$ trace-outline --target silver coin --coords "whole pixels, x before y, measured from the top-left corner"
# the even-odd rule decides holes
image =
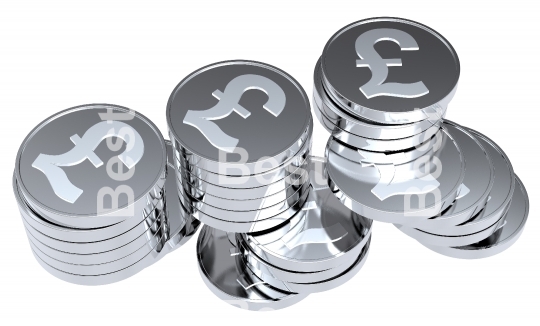
[[[39,240],[35,237],[36,231],[31,229],[30,227],[26,227],[25,229],[29,241],[43,253],[50,258],[60,261],[73,264],[84,265],[96,265],[111,262],[125,257],[137,251],[142,248],[149,246],[149,242],[156,242],[156,232],[153,237],[151,233],[146,233],[141,236],[143,241],[127,245],[104,252],[92,254],[76,254],[63,251],[50,247]],[[144,242],[142,245],[139,243]]]
[[[417,240],[419,242],[424,245],[449,247],[464,246],[481,241],[494,233],[504,222],[504,217],[502,217],[492,225],[485,229],[472,234],[464,234],[456,236],[447,236],[430,233],[416,229],[401,226],[397,226],[402,232]]]
[[[298,157],[285,169],[295,169],[289,173],[282,169],[283,177],[278,180],[259,187],[251,188],[240,180],[240,176],[235,182],[239,182],[233,187],[228,187],[228,181],[221,183],[219,175],[214,182],[216,183],[207,182],[204,177],[200,177],[191,173],[184,169],[178,173],[178,186],[187,194],[196,198],[204,198],[208,204],[215,203],[213,206],[220,208],[224,208],[219,203],[229,206],[232,199],[236,204],[236,210],[252,210],[248,207],[264,207],[262,205],[270,206],[284,200],[295,192],[292,186],[296,185],[300,185],[305,182],[307,178],[306,168],[309,162],[309,149],[303,154],[303,157]],[[265,178],[265,175],[258,175],[255,179],[259,177]],[[287,193],[288,197],[284,197]]]
[[[278,279],[259,271],[256,272],[252,270],[261,280],[272,286],[285,291],[291,291],[297,293],[313,293],[327,291],[342,285],[348,281],[357,274],[366,262],[369,251],[371,234],[366,244],[358,257],[352,265],[348,265],[347,269],[338,275],[318,282],[300,282],[302,283],[289,282]]]
[[[294,79],[284,72],[272,66],[258,62],[238,60],[216,63],[202,68],[189,75],[176,86],[169,99],[167,107],[167,121],[175,150],[193,155],[192,159],[195,165],[205,170],[220,174],[224,168],[233,167],[228,175],[241,175],[262,173],[271,170],[298,152],[304,141],[310,137],[309,128],[312,123],[309,101],[303,89]],[[238,163],[240,154],[244,154],[243,163]],[[241,165],[246,171],[233,169]],[[280,126],[280,131],[276,130],[275,126]]]
[[[155,250],[152,251],[146,256],[138,262],[121,270],[106,274],[100,275],[81,275],[69,273],[66,272],[53,267],[47,263],[47,260],[42,259],[42,257],[32,250],[33,253],[37,261],[47,272],[56,277],[67,282],[82,285],[101,285],[108,284],[120,281],[130,277],[136,274],[145,268],[160,260],[167,252],[159,252]]]
[[[140,114],[123,107],[106,104],[97,104],[75,107],[58,113],[39,124],[27,137],[21,146],[17,155],[15,173],[20,190],[29,206],[41,216],[59,225],[75,228],[99,228],[109,226],[131,218],[142,220],[142,213],[160,192],[163,184],[166,171],[165,146],[163,138],[156,126]]]
[[[197,243],[197,254],[199,270],[203,280],[208,287],[217,297],[234,306],[249,310],[273,310],[285,308],[298,302],[306,297],[306,294],[298,294],[282,291],[267,285],[252,275],[246,275],[245,271],[237,266],[239,255],[234,241],[230,241],[229,235],[223,231],[204,226],[201,231]]]
[[[166,218],[166,228],[163,232],[167,240],[167,244],[172,250],[176,250],[189,240],[196,232],[200,226],[200,222],[192,216],[188,214],[182,209],[181,204],[178,198],[178,191],[176,181],[176,172],[172,163],[168,163],[168,174],[165,186],[166,208],[165,206]],[[166,141],[167,145],[167,154],[172,153],[172,148],[170,142]]]
[[[299,201],[306,197],[309,190],[309,183],[297,186],[293,186],[291,189],[292,194],[284,200],[272,206],[250,210],[230,210],[212,206],[207,204],[204,196],[200,197],[200,200],[182,192],[180,193],[182,201],[185,207],[191,206],[195,210],[211,216],[218,217],[223,220],[226,220],[234,222],[249,222],[257,220],[264,219],[277,215],[287,210],[295,205]]]
[[[486,200],[481,199],[482,209],[470,218],[457,225],[447,225],[443,228],[437,226],[437,220],[446,216],[447,212],[442,216],[429,221],[421,225],[420,229],[427,232],[448,236],[459,236],[469,234],[473,234],[487,229],[498,222],[506,212],[511,202],[515,186],[515,175],[510,161],[502,149],[490,139],[483,135],[471,129],[467,129],[478,141],[488,153],[493,165],[495,174],[494,175],[493,185]],[[463,183],[468,184],[467,180],[475,180],[468,183],[475,186],[481,182],[478,178],[487,171],[477,171],[474,179],[469,179],[467,172]],[[472,161],[466,158],[468,163],[467,170]],[[466,199],[466,197],[460,199]]]
[[[308,182],[298,186],[292,186],[288,188],[283,192],[272,196],[253,200],[235,201],[218,198],[217,199],[206,195],[196,197],[182,191],[183,200],[184,204],[192,206],[206,214],[216,216],[218,213],[224,219],[229,219],[240,222],[248,220],[252,220],[253,212],[257,212],[258,218],[263,218],[275,215],[287,209],[301,199],[310,186]],[[241,213],[233,216],[228,212]]]
[[[438,153],[434,149],[439,147],[443,140],[443,132],[441,129],[440,132],[420,146],[411,148],[405,151],[387,152],[381,152],[361,149],[353,147],[343,143],[335,138],[327,143],[326,151],[331,151],[353,162],[362,162],[374,164],[387,164],[390,162],[395,165],[399,165],[412,162],[421,158],[426,159],[431,158]]]
[[[267,236],[260,237],[256,234],[244,234],[240,235],[245,244],[263,261],[280,269],[299,272],[315,272],[333,268],[338,266],[352,256],[357,258],[371,232],[372,221],[352,212],[341,203],[332,193],[324,176],[325,164],[323,158],[311,157],[310,180],[313,190],[303,207],[303,221],[297,224],[279,239],[269,242]]]
[[[148,241],[146,245],[140,248],[134,252],[126,256],[113,261],[99,264],[78,264],[63,262],[48,256],[35,245],[31,240],[29,241],[33,251],[37,255],[50,266],[67,273],[85,276],[92,276],[112,273],[126,268],[137,263],[153,251],[160,252],[163,248],[165,237],[161,235],[154,237]]]
[[[344,260],[342,264],[333,268],[315,272],[298,272],[281,269],[269,264],[252,252],[244,242],[244,241],[238,238],[238,247],[242,255],[242,260],[246,267],[248,268],[256,275],[260,278],[269,277],[273,279],[285,282],[302,283],[315,283],[324,281],[338,276],[351,268],[351,267],[358,258],[350,256],[352,257],[350,259]]]
[[[351,114],[346,110],[342,109],[326,92],[323,82],[320,63],[315,66],[314,79],[313,101],[316,105],[315,106],[331,123],[342,130],[357,136],[370,139],[385,140],[394,140],[398,139],[409,138],[413,141],[422,142],[422,137],[413,137],[432,129],[436,130],[444,116],[445,112],[435,112],[431,114],[425,119],[414,123],[402,124],[382,124],[360,118]]]
[[[495,223],[498,219],[492,220],[491,224],[471,232],[471,230],[459,227],[461,224],[470,220],[484,210],[491,191],[498,191],[493,189],[496,181],[500,180],[502,187],[506,189],[512,184],[508,167],[508,165],[502,156],[498,155],[498,162],[493,162],[488,152],[476,137],[471,134],[465,128],[447,120],[444,123],[445,127],[455,140],[459,144],[467,164],[463,183],[459,192],[458,197],[450,207],[444,211],[441,215],[416,224],[412,223],[398,227],[403,231],[412,227],[416,227],[420,230],[441,235],[463,235],[478,232],[487,228],[491,225]],[[461,233],[456,233],[460,228],[462,229]],[[500,185],[497,181],[496,185]]]
[[[74,254],[85,255],[102,253],[123,247],[128,246],[127,253],[132,252],[145,244],[148,240],[148,235],[153,236],[161,230],[161,225],[165,223],[165,215],[162,210],[160,213],[147,220],[148,221],[146,230],[137,236],[130,237],[126,238],[122,235],[102,241],[81,243],[75,242],[68,242],[55,239],[48,236],[34,229],[31,225],[27,223],[23,215],[23,222],[28,232],[41,243],[51,248],[64,252]]]
[[[446,39],[429,27],[412,21],[399,18],[382,17],[363,20],[351,24],[343,28],[333,35],[326,45],[322,54],[321,63],[325,85],[335,100],[351,114],[380,123],[403,124],[421,121],[434,112],[444,113],[456,90],[460,72],[460,64],[456,52]]]
[[[178,194],[184,210],[203,223],[216,228],[229,232],[245,233],[258,232],[278,226],[296,214],[300,210],[307,199],[310,191],[310,187],[303,192],[303,195],[294,203],[288,204],[286,209],[275,215],[264,217],[259,217],[256,212],[234,212],[230,211],[227,216],[229,219],[222,218],[221,215],[216,216],[207,214],[197,208],[185,203],[183,195]],[[235,217],[235,213],[247,213],[237,217]],[[239,221],[241,217],[243,221]]]
[[[394,140],[380,140],[361,137],[348,132],[335,125],[317,108],[315,108],[315,114],[323,125],[324,128],[331,133],[332,137],[346,144],[359,149],[368,150],[379,152],[386,152],[405,151],[415,147],[423,146],[423,143],[432,139],[436,133],[440,133],[440,128],[437,124],[425,131],[413,136]]]
[[[476,243],[465,246],[454,247],[426,246],[431,250],[450,257],[466,259],[476,259],[489,257],[498,254],[512,246],[518,239],[522,233],[528,217],[529,211],[529,199],[525,188],[519,178],[515,175],[516,181],[516,188],[513,194],[509,209],[504,217],[504,222],[491,236]]]
[[[326,151],[328,177],[332,191],[348,208],[362,216],[380,221],[400,224],[417,223],[437,215],[452,204],[458,194],[459,188],[463,181],[465,168],[465,161],[457,143],[443,126],[443,136],[440,144],[427,150],[427,154],[411,162],[395,165],[391,159],[382,164],[372,162],[379,160],[380,156],[372,158],[372,153],[358,153],[360,158],[356,161],[352,161],[330,150]]]
[[[74,229],[54,224],[39,216],[27,206],[17,185],[16,179],[14,174],[13,181],[13,188],[18,204],[20,212],[25,222],[29,224],[35,230],[51,238],[66,242],[75,242],[84,243],[101,241],[116,237],[121,235],[123,239],[131,240],[141,235],[150,227],[154,224],[155,220],[154,212],[158,209],[162,209],[163,204],[161,199],[150,213],[144,213],[148,216],[141,222],[135,218],[126,220],[114,225],[102,228],[88,229]]]
[[[298,174],[291,175],[277,182],[265,186],[253,188],[229,188],[207,183],[197,178],[193,178],[190,180],[186,180],[185,178],[181,178],[181,173],[178,174],[178,188],[196,198],[208,195],[214,197],[228,200],[239,201],[251,200],[256,201],[264,200],[272,196],[281,196],[284,194],[291,193],[291,187],[301,185],[307,177],[304,164],[309,164],[307,160],[297,172]],[[189,182],[182,182],[185,180]]]
[[[245,176],[229,176],[217,174],[193,167],[187,167],[178,160],[176,164],[183,167],[180,171],[183,179],[187,180],[195,185],[202,183],[208,183],[222,187],[225,187],[232,190],[237,189],[255,188],[272,185],[285,179],[293,179],[298,177],[299,168],[305,165],[306,158],[309,156],[311,141],[305,143],[309,145],[304,148],[302,153],[295,155],[293,159],[283,166],[261,174]]]

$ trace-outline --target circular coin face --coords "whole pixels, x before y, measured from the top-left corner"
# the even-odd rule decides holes
[[[441,35],[428,27],[415,22],[398,18],[373,18],[356,22],[341,29],[326,44],[321,61],[323,73],[328,91],[350,112],[364,118],[383,123],[408,123],[427,119],[432,112],[443,113],[456,88],[460,72],[459,59],[454,49]]]
[[[141,211],[136,210],[130,214],[130,208],[142,198],[146,206],[147,196],[163,180],[166,169],[165,142],[157,127],[142,115],[123,107],[106,104],[96,104],[76,107],[61,112],[45,120],[28,135],[21,146],[17,156],[15,173],[22,193],[28,203],[46,213],[44,217],[63,216],[67,218],[57,222],[75,227],[100,227],[113,224],[131,216],[141,216]],[[93,222],[79,225],[76,218],[90,217]]]
[[[167,120],[171,135],[185,150],[205,159],[215,162],[238,162],[241,158],[244,163],[257,162],[266,157],[276,157],[292,148],[300,141],[311,123],[311,116],[309,102],[304,90],[291,76],[276,68],[262,63],[247,61],[228,61],[210,65],[200,69],[189,75],[174,89],[167,106]]]

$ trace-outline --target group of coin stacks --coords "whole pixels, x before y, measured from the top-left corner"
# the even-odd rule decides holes
[[[451,45],[439,34],[426,26],[407,20],[391,18],[376,18],[356,22],[341,29],[329,40],[315,69],[313,101],[318,119],[331,134],[326,149],[327,171],[332,191],[348,208],[362,216],[373,220],[392,223],[400,230],[433,251],[452,257],[471,259],[492,256],[511,246],[521,234],[528,215],[528,196],[522,183],[514,173],[509,159],[493,141],[478,132],[444,119],[447,107],[456,90],[460,69],[458,57]]]
[[[167,193],[173,200],[177,193],[173,167],[173,178],[167,177],[166,143],[156,126],[143,116],[120,106],[95,104],[76,107],[58,113],[39,124],[25,139],[18,153],[13,180],[13,188],[32,251],[41,266],[56,277],[69,282],[85,285],[97,285],[115,282],[133,275],[160,259],[166,254],[179,247],[193,235],[197,229],[199,222],[183,212],[178,201],[165,199]]]
[[[198,238],[197,251],[200,273],[207,286],[220,298],[233,305],[250,310],[272,310],[290,306],[312,293],[328,290],[344,283],[358,272],[366,260],[370,242],[372,221],[350,211],[331,192],[324,172],[325,164],[324,159],[310,156],[313,123],[308,97],[300,85],[286,73],[274,67],[262,63],[238,60],[218,63],[197,70],[184,79],[174,90],[168,102],[167,119],[173,147],[180,201],[184,210],[205,224]]]
[[[62,111],[39,124],[23,142],[17,155],[13,187],[33,254],[41,266],[60,279],[77,284],[96,285],[119,281],[135,274],[186,242],[204,222],[197,243],[198,267],[203,280],[216,296],[237,307],[253,310],[272,310],[287,307],[314,293],[337,287],[356,275],[366,261],[371,241],[372,220],[389,222],[430,249],[444,255],[461,258],[480,258],[497,254],[512,245],[521,234],[528,215],[528,195],[503,151],[488,137],[443,118],[456,89],[461,67],[453,47],[436,31],[415,22],[394,18],[375,18],[356,22],[340,30],[329,40],[315,68],[313,99],[317,118],[331,134],[323,158],[310,156],[313,124],[308,97],[296,80],[278,68],[254,61],[237,60],[215,63],[193,72],[175,87],[167,105],[166,115],[171,142],[165,140],[155,125],[142,115],[123,107],[105,104],[85,105]]]

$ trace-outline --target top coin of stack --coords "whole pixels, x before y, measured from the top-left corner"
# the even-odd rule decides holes
[[[309,179],[307,173],[313,125],[308,98],[300,85],[290,76],[277,68],[258,62],[237,60],[217,63],[202,68],[192,73],[179,83],[171,94],[167,107],[167,120],[174,151],[174,161],[178,174],[179,197],[185,209],[205,224],[229,232],[254,232],[271,228],[283,222],[298,212],[309,194]]]
[[[353,23],[341,29],[329,40],[315,69],[314,84],[314,101],[318,118],[337,140],[358,149],[375,152],[386,152],[403,151],[420,145],[433,137],[439,130],[439,125],[456,90],[460,72],[460,65],[457,55],[451,45],[439,34],[428,27],[412,21],[395,18],[373,18]]]
[[[14,191],[33,252],[41,265],[55,276],[70,282],[89,285],[103,284],[117,281],[132,275],[156,260],[167,238],[164,234],[176,231],[169,228],[184,221],[175,221],[166,226],[167,221],[177,217],[165,215],[164,190],[167,167],[164,138],[154,124],[140,114],[123,107],[105,104],[78,106],[58,113],[39,124],[25,139],[18,152],[14,176]]]

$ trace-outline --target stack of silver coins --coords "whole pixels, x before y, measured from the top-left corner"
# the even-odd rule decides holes
[[[95,104],[76,107],[62,111],[39,124],[25,139],[18,152],[13,180],[13,187],[32,251],[41,266],[56,277],[69,282],[86,285],[97,285],[115,282],[133,275],[178,247],[193,235],[199,224],[188,215],[183,215],[178,201],[165,201],[166,192],[176,193],[175,173],[173,167],[173,178],[167,178],[167,162],[164,139],[154,124],[138,113],[123,107],[104,104]]]
[[[522,183],[514,174],[511,164],[502,150],[486,136],[443,118],[449,103],[455,93],[460,72],[460,64],[456,53],[446,39],[430,28],[415,22],[396,18],[374,18],[356,22],[341,29],[328,41],[314,72],[314,102],[318,119],[332,135],[326,146],[327,172],[331,189],[343,204],[362,216],[379,221],[393,223],[402,231],[430,249],[448,256],[460,258],[481,258],[499,253],[517,240],[526,221],[528,213],[528,198]]]
[[[285,72],[263,63],[241,60],[216,63],[195,71],[178,84],[168,102],[167,119],[174,152],[179,198],[185,211],[206,224],[199,236],[197,250],[200,274],[208,287],[219,297],[232,305],[251,310],[279,309],[294,304],[310,293],[326,290],[339,285],[355,274],[365,262],[371,236],[371,221],[352,213],[332,195],[325,179],[315,184],[315,177],[322,180],[324,161],[310,157],[313,122],[308,98],[300,85]]]

